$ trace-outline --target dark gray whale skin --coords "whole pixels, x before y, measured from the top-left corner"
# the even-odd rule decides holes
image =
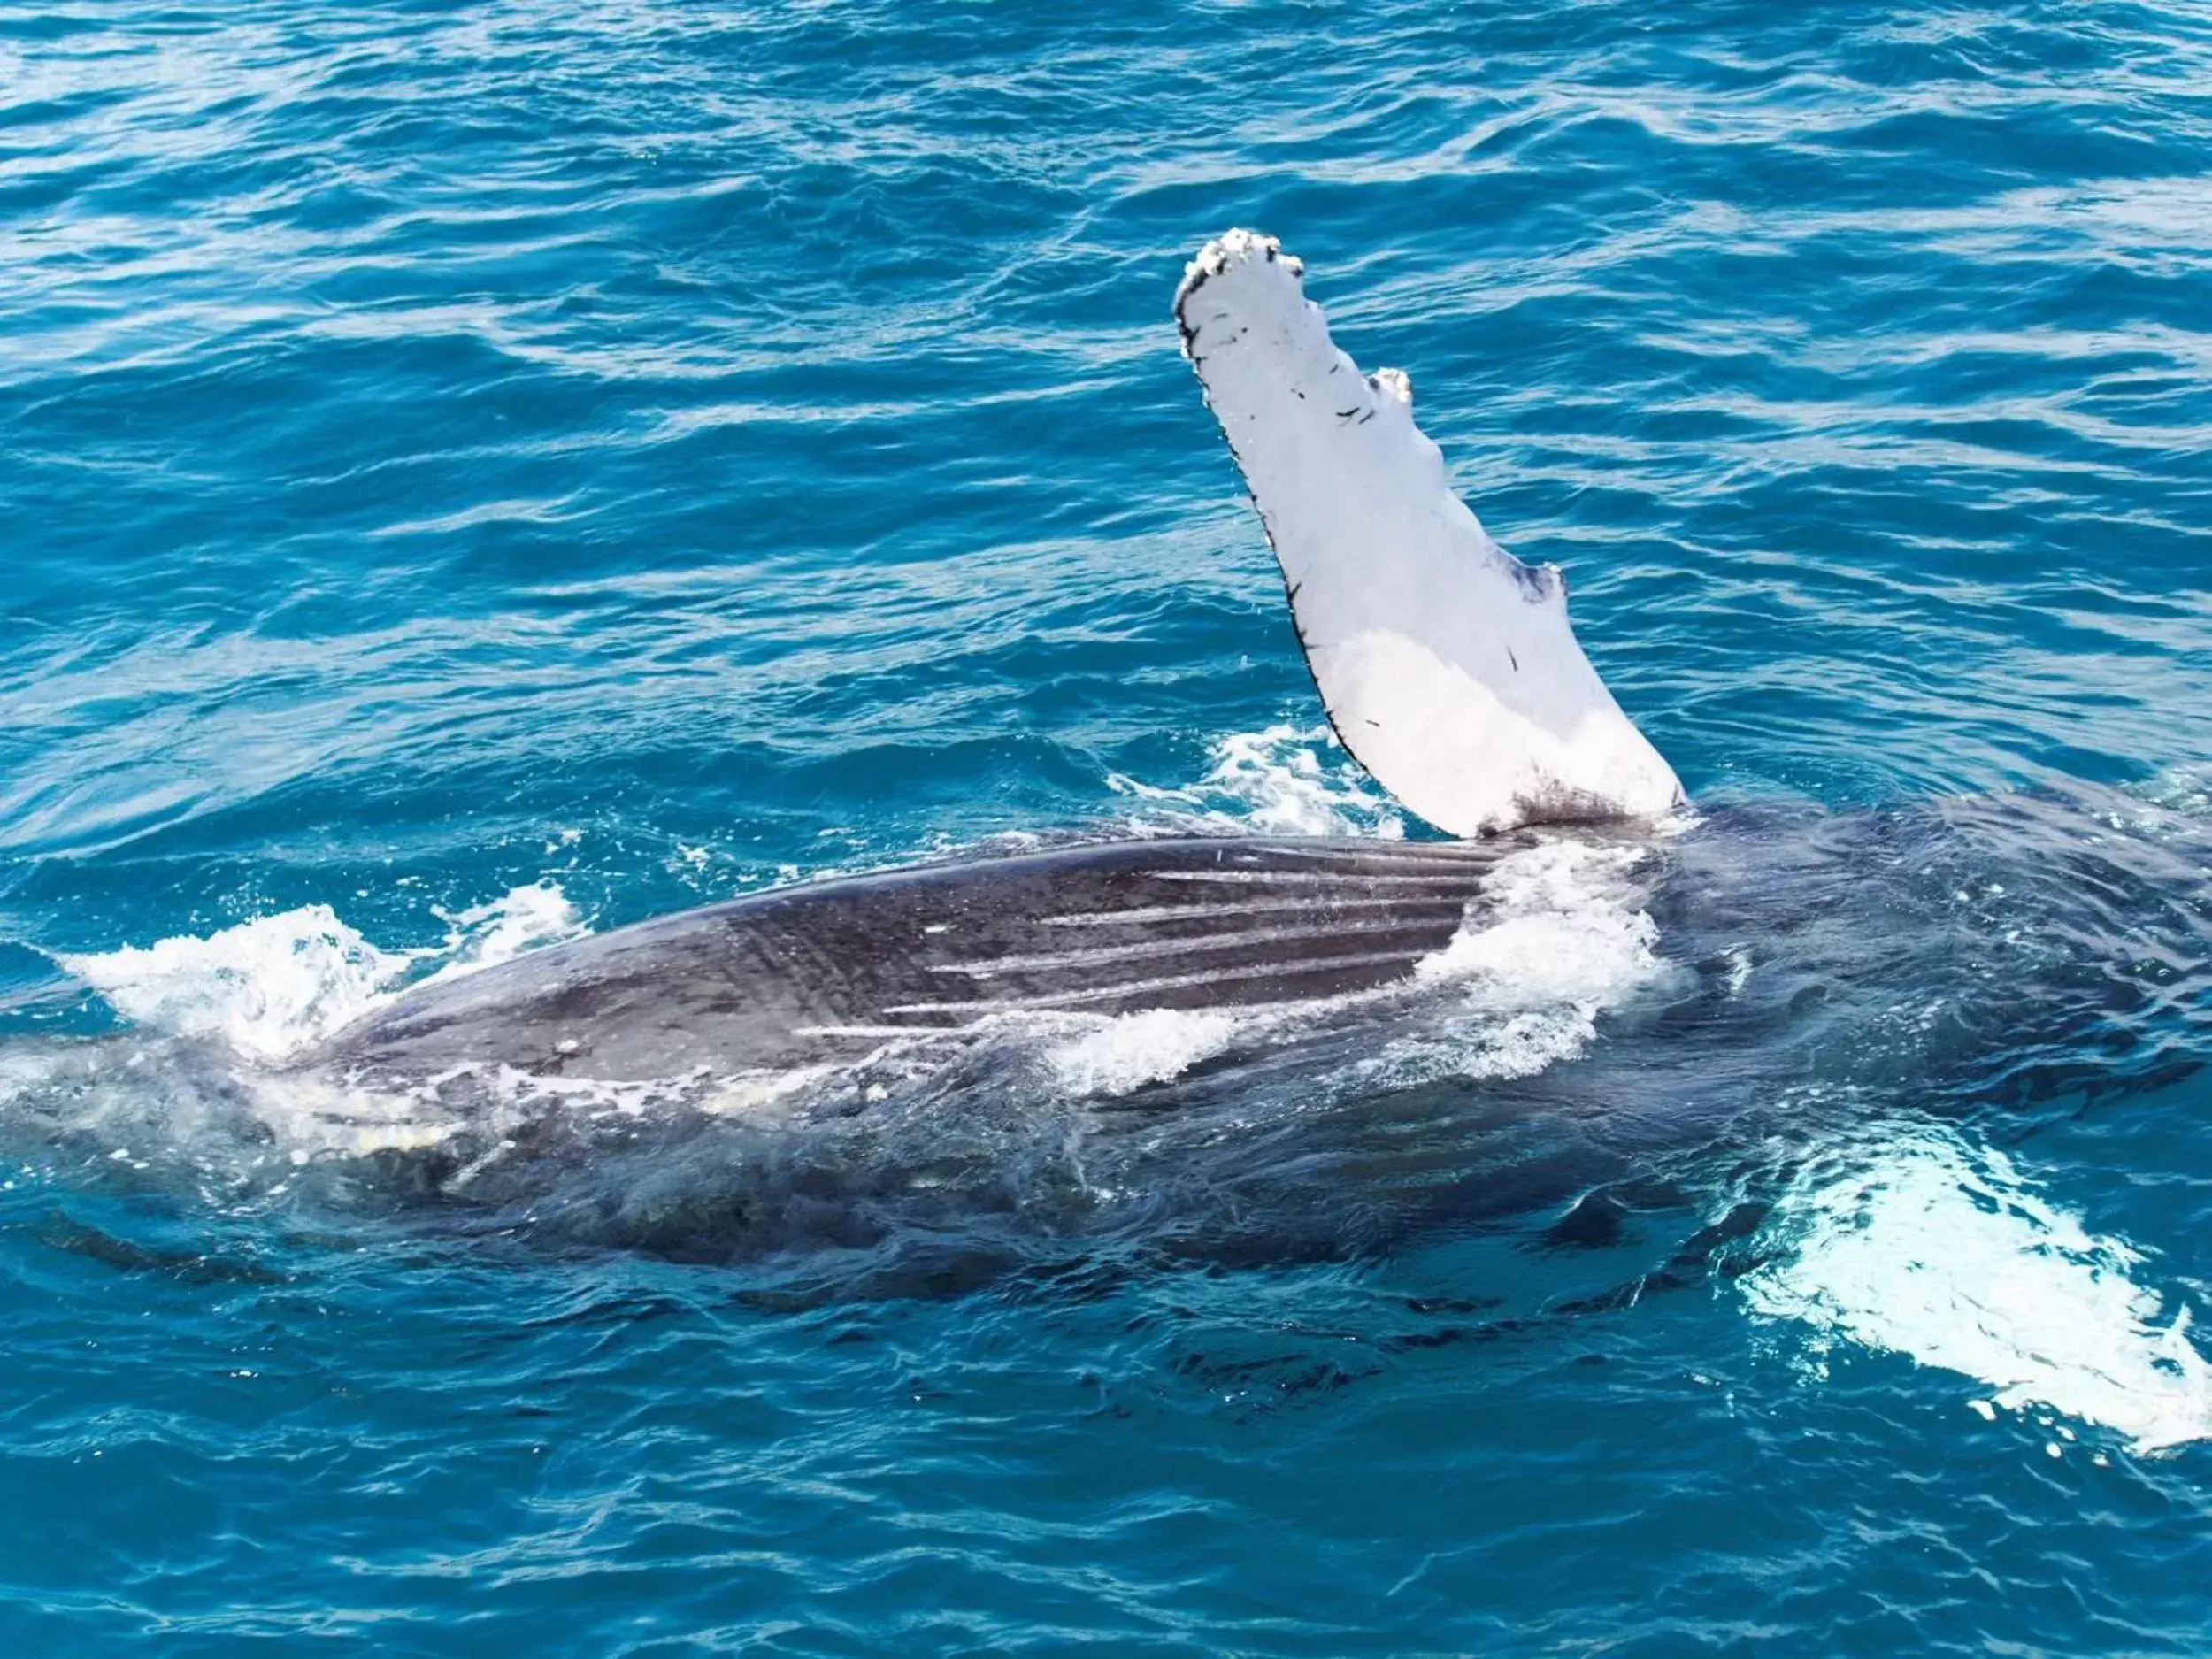
[[[296,1062],[304,1110],[367,1125],[374,1150],[281,1165],[292,1202],[530,1242],[740,1264],[795,1305],[849,1295],[933,1293],[1093,1259],[1226,1263],[1352,1258],[1442,1232],[1515,1228],[1578,1249],[1627,1237],[1653,1262],[1719,1217],[1727,1240],[1824,1141],[1861,1144],[1879,1118],[2044,1113],[2163,1086],[2199,1064],[2212,1010],[2212,895],[2203,826],[2089,790],[1961,799],[1839,814],[1793,801],[1715,803],[1671,835],[1629,824],[1449,843],[1235,838],[1079,843],[806,884],[636,924],[412,990]],[[1596,1038],[1569,1064],[1478,1078],[1456,1071],[1464,987],[1414,971],[1497,901],[1500,859],[1559,838],[1625,849],[1623,900],[1648,917],[1665,972],[1600,1015]],[[1043,1064],[1024,1012],[1105,1015],[1287,1004],[1306,1011],[1178,1074],[1125,1093],[1087,1094]],[[237,1131],[242,1181],[257,1179],[268,1131],[249,1109]],[[799,1080],[787,1095],[718,1081],[762,1071]],[[1423,1071],[1420,1044],[1435,1039],[1445,1063]]]
[[[859,1056],[903,1037],[956,1032],[992,1016],[1030,1011],[1102,1014],[1266,1005],[1385,987],[1449,941],[1498,857],[1528,843],[1512,836],[1478,844],[1237,838],[1133,840],[911,868],[772,891],[641,923],[529,955],[465,978],[426,986],[343,1030],[300,1061],[301,1067],[372,1086],[396,1086],[465,1067],[508,1067],[533,1076],[614,1081],[775,1071]]]

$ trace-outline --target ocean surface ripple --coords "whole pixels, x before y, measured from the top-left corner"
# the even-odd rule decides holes
[[[2204,4],[1502,4],[741,5],[580,0],[211,6],[28,0],[0,15],[0,1649],[228,1655],[258,1641],[370,1654],[1031,1651],[2203,1653],[2211,1647],[2212,990],[2212,9]],[[1589,655],[1701,804],[1667,886],[1630,893],[1563,854],[1455,948],[1455,1024],[1333,1060],[1333,1083],[1208,1078],[1212,1028],[1100,1026],[1025,1061],[1027,1093],[950,1088],[798,1137],[718,1130],[641,1148],[506,1208],[365,1199],[358,1164],[252,1107],[270,1065],[406,980],[766,886],[1067,831],[1422,834],[1331,746],[1261,540],[1167,316],[1183,259],[1233,223],[1281,235],[1360,363],[1401,365],[1463,490],[1508,548],[1563,567]],[[725,1250],[695,1248],[703,1223],[771,1206],[784,1220]]]

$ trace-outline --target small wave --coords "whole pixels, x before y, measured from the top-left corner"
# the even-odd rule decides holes
[[[242,1056],[277,1061],[332,1033],[381,1000],[409,969],[411,955],[379,949],[323,903],[237,924],[204,937],[181,935],[108,952],[64,956],[62,965],[93,987],[123,1018],[173,1034],[216,1038]]]
[[[173,1035],[211,1038],[253,1062],[279,1063],[321,1041],[396,995],[426,963],[437,964],[429,979],[445,979],[494,965],[533,948],[585,932],[581,919],[556,883],[543,881],[514,888],[499,899],[455,912],[437,912],[449,930],[442,947],[388,951],[373,943],[325,903],[305,906],[234,925],[205,936],[175,935],[147,946],[63,956],[62,966],[94,987],[126,1019]]]
[[[1405,837],[1406,820],[1388,798],[1337,745],[1327,726],[1303,727],[1281,723],[1256,733],[1230,733],[1210,744],[1209,771],[1196,784],[1164,789],[1114,773],[1107,779],[1110,788],[1145,803],[1140,827],[1184,832],[1353,836],[1394,841]]]
[[[1789,1247],[1786,1258],[1747,1273],[1739,1286],[1755,1314],[1809,1327],[1816,1368],[1841,1342],[1897,1354],[1976,1379],[1994,1392],[1978,1409],[2021,1411],[2037,1407],[2122,1433],[2142,1452],[2212,1437],[2212,1368],[2188,1335],[2191,1314],[2134,1278],[2145,1259],[2124,1240],[2089,1233],[2078,1218],[2042,1197],[2002,1151],[1970,1148],[1949,1134],[1930,1132],[1902,1141],[1846,1178],[1805,1180],[1782,1202],[1774,1225]]]
[[[2125,793],[2139,804],[2140,816],[2116,823],[2115,827],[2153,832],[2180,826],[2195,830],[2212,818],[2212,764],[2178,764],[2165,767],[2149,778],[2129,787]]]
[[[1113,1017],[1047,1049],[1045,1058],[1061,1086],[1078,1094],[1115,1096],[1179,1077],[1193,1066],[1224,1052],[1258,1023],[1223,1010],[1188,1010],[1160,1009]]]
[[[1645,856],[1636,848],[1596,847],[1563,840],[1545,841],[1498,860],[1486,887],[1483,903],[1445,949],[1421,964],[1417,973],[1428,985],[1448,985],[1458,990],[1458,1018],[1447,1071],[1471,1078],[1522,1079],[1578,1056],[1595,1041],[1599,1017],[1671,981],[1681,971],[1658,953],[1659,929],[1641,904],[1632,878]]]

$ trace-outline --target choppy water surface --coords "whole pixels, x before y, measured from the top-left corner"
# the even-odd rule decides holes
[[[20,6],[0,19],[0,1631],[11,1651],[228,1653],[257,1636],[380,1652],[1125,1649],[2202,1652],[2212,1640],[2212,12],[2173,7],[1629,6],[1122,7],[1056,22],[1040,7]],[[1186,1019],[1067,1025],[852,1109],[684,1118],[599,1101],[621,1133],[526,1183],[409,1190],[403,1136],[365,1148],[268,1079],[287,1056],[403,983],[712,898],[1040,832],[1223,829],[1420,836],[1328,746],[1270,564],[1166,318],[1183,257],[1233,222],[1284,236],[1354,355],[1412,373],[1420,417],[1500,540],[1565,567],[1589,651],[1704,813],[1643,863],[1604,845],[1540,849],[1436,968],[1420,1018],[1253,1033]]]

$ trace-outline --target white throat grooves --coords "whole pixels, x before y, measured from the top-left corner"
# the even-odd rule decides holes
[[[1367,377],[1331,341],[1321,310],[1302,297],[1302,267],[1272,240],[1234,229],[1206,246],[1188,265],[1174,304],[1185,349],[1244,477],[1283,572],[1300,640],[1333,724],[1350,753],[1409,810],[1453,835],[1475,835],[1530,824],[1658,815],[1682,802],[1682,788],[1666,762],[1623,713],[1573,639],[1558,570],[1525,565],[1496,545],[1448,484],[1440,449],[1413,424],[1407,377],[1387,368]]]

